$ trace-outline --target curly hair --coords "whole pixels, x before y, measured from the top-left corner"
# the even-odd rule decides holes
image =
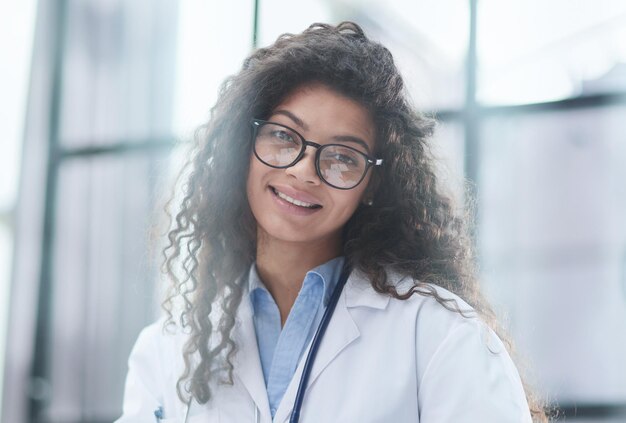
[[[368,38],[356,23],[344,22],[338,25],[314,24],[300,34],[284,34],[271,46],[255,50],[245,61],[240,72],[225,81],[207,124],[198,129],[184,175],[183,198],[178,212],[171,215],[172,225],[164,252],[164,269],[172,282],[163,306],[168,316],[165,326],[181,324],[190,334],[183,352],[185,370],[178,382],[178,393],[183,401],[193,397],[202,404],[211,398],[210,382],[214,377],[232,385],[233,357],[238,348],[231,336],[247,273],[256,255],[256,224],[246,197],[246,180],[251,150],[251,119],[268,117],[281,100],[298,87],[311,82],[321,83],[358,102],[370,112],[376,129],[376,153],[385,163],[372,175],[373,205],[358,208],[343,229],[343,253],[348,263],[368,276],[375,291],[403,300],[415,294],[431,296],[448,309],[461,313],[455,301],[440,297],[430,284],[441,286],[463,298],[500,337],[511,351],[511,344],[498,326],[494,313],[480,293],[467,215],[458,211],[452,199],[440,187],[434,167],[435,162],[428,143],[434,129],[434,121],[416,112],[410,103],[403,81],[388,49]],[[390,269],[412,278],[414,283],[410,290],[399,293],[386,277]],[[547,421],[542,405],[527,391],[527,398],[535,421]],[[175,312],[180,302],[182,310]]]

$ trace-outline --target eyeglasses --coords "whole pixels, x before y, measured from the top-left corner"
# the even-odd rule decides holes
[[[332,187],[345,190],[354,188],[363,180],[370,166],[379,166],[383,163],[382,159],[375,159],[352,147],[341,144],[329,144],[321,145],[317,143],[305,140],[303,136],[293,129],[281,124],[257,119],[251,121],[253,129],[254,155],[265,165],[275,168],[287,168],[296,164],[303,156],[308,145],[316,148],[315,163],[316,171],[321,180]]]

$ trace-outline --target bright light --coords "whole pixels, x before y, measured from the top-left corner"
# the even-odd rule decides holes
[[[174,116],[173,127],[176,134],[185,138],[197,127],[209,118],[209,111],[216,101],[220,84],[227,76],[237,72],[251,48],[252,41],[253,3],[249,1],[235,0],[228,2],[209,2],[202,0],[188,0],[179,2],[179,11],[176,68]]]
[[[626,63],[626,2],[617,0],[600,0],[592,2],[572,2],[568,0],[505,2],[493,0],[480,0],[479,5],[478,25],[479,61],[479,85],[478,96],[481,101],[493,104],[518,104],[556,100],[584,94],[586,89],[602,80],[619,63]],[[625,84],[613,88],[622,89],[626,88]]]
[[[7,221],[3,221],[2,217],[11,215],[16,199],[27,98],[36,10],[36,2],[32,0],[24,0],[16,2],[4,2],[0,17],[0,67],[2,74],[0,81],[0,130],[2,137],[0,147],[0,416],[2,412],[2,398],[3,376],[10,289],[10,279],[13,248],[13,229]]]

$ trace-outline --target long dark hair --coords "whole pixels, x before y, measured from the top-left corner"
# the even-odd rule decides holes
[[[286,95],[304,83],[319,82],[357,101],[370,111],[376,130],[376,155],[384,160],[384,165],[373,174],[372,205],[359,207],[344,228],[343,251],[348,263],[368,276],[375,291],[404,300],[414,294],[431,296],[448,309],[459,312],[458,304],[439,296],[430,284],[438,285],[458,295],[470,304],[487,324],[495,330],[510,349],[510,342],[498,327],[494,314],[480,293],[466,216],[442,190],[439,185],[428,143],[434,127],[433,121],[418,113],[409,102],[404,84],[390,52],[383,46],[367,38],[356,23],[344,22],[336,26],[315,23],[302,33],[281,35],[273,45],[256,50],[246,59],[240,72],[225,81],[208,123],[197,131],[194,147],[184,173],[183,197],[169,234],[169,244],[164,251],[164,266],[173,283],[163,305],[168,315],[167,325],[182,324],[191,335],[184,349],[185,372],[179,379],[178,394],[184,400],[191,396],[203,404],[211,398],[210,381],[217,377],[223,382],[232,383],[233,357],[237,348],[231,336],[237,309],[242,299],[244,277],[256,256],[256,226],[247,201],[245,185],[251,151],[250,119],[267,117]],[[411,291],[399,293],[386,277],[389,269],[411,277],[415,281]],[[532,413],[537,421],[547,421],[541,405],[527,393]]]

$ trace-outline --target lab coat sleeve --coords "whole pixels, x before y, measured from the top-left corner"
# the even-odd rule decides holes
[[[420,423],[456,422],[505,423],[531,423],[530,412],[519,375],[503,344],[494,332],[477,319],[469,318],[450,330],[431,358],[421,380],[418,391],[418,404],[420,411]]]
[[[114,423],[155,423],[154,411],[162,405],[162,368],[160,354],[160,349],[158,343],[159,335],[162,325],[154,324],[144,329],[140,334],[131,352],[128,362],[128,372],[126,380],[123,404],[123,415]]]

